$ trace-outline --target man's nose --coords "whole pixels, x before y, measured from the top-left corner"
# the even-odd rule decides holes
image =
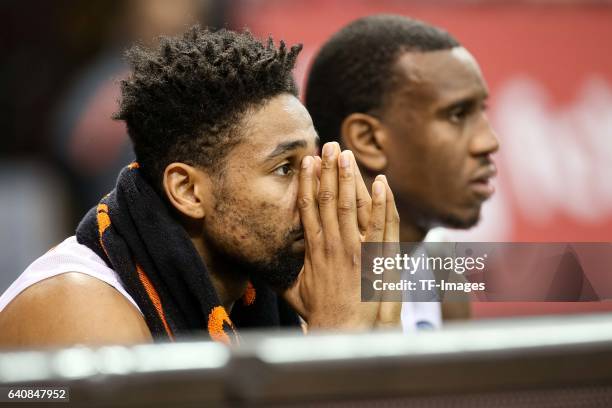
[[[496,134],[485,115],[483,117],[470,142],[470,153],[475,156],[491,155],[499,149],[499,142]]]

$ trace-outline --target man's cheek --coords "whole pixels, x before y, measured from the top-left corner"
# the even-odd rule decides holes
[[[286,218],[290,222],[295,222],[299,217],[299,210],[297,204],[297,200],[299,185],[298,174],[292,177],[291,182],[283,185],[274,191],[274,193],[269,195],[269,201],[273,206],[272,210],[274,213],[274,217],[277,221],[280,221],[280,217]]]

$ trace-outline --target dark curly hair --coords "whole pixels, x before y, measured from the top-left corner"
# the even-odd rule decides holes
[[[334,35],[325,43],[312,62],[305,91],[305,105],[310,113],[322,144],[331,141],[339,141],[341,125],[346,116],[356,112],[369,113],[382,107],[387,97],[394,88],[394,65],[401,53],[413,51],[423,52],[448,49],[461,45],[450,34],[426,23],[401,16],[380,14],[361,18],[350,23]]]
[[[217,171],[222,165],[223,159],[232,146],[239,142],[241,135],[240,122],[248,109],[253,108],[282,93],[298,94],[292,71],[302,44],[292,46],[289,51],[282,40],[277,48],[270,37],[265,45],[246,31],[239,33],[223,29],[214,31],[194,26],[179,37],[162,37],[156,50],[134,45],[126,54],[132,70],[131,75],[121,83],[121,100],[119,112],[113,118],[125,121],[141,171],[160,192],[164,169],[167,165],[176,161]]]

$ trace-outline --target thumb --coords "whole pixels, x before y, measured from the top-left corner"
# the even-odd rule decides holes
[[[307,320],[307,312],[304,303],[302,295],[302,287],[304,283],[304,271],[305,267],[303,267],[299,274],[294,284],[289,288],[280,293],[281,297],[304,319]]]

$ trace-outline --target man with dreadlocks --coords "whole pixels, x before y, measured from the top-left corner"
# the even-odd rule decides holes
[[[299,316],[312,328],[363,329],[399,324],[399,304],[380,302],[360,302],[360,243],[364,240],[375,242],[399,240],[399,222],[393,196],[383,176],[372,183],[372,197],[361,178],[350,150],[341,152],[338,143],[324,144],[321,158],[315,156],[318,140],[309,115],[298,99],[291,71],[302,46],[264,45],[247,32],[211,31],[195,27],[178,38],[162,38],[158,49],[133,48],[127,53],[133,72],[122,84],[122,100],[116,118],[125,121],[138,160],[121,171],[115,188],[84,216],[74,235],[34,262],[0,298],[0,346],[17,346],[124,343],[170,340],[201,333],[219,341],[232,342],[239,328],[299,325]]]

